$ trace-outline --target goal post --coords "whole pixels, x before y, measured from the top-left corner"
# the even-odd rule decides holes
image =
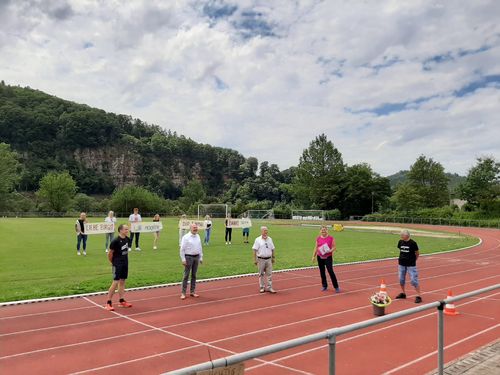
[[[207,215],[213,218],[223,218],[227,217],[230,213],[230,208],[228,204],[198,204],[198,219],[203,219]]]
[[[274,211],[275,210],[272,209],[268,210],[248,210],[239,216],[242,217],[246,217],[252,219],[274,219]]]
[[[313,221],[324,221],[325,219],[325,211],[323,210],[292,210],[292,220]]]

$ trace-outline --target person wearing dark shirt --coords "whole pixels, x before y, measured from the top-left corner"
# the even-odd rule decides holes
[[[109,311],[114,311],[114,308],[112,304],[112,298],[117,288],[118,288],[119,298],[119,307],[132,307],[132,304],[124,300],[125,286],[125,282],[128,277],[128,253],[129,239],[127,236],[129,229],[127,225],[121,224],[118,228],[118,236],[114,238],[109,247],[108,259],[112,265],[113,281],[108,292],[108,298],[105,309]]]
[[[421,303],[422,301],[418,279],[418,271],[416,266],[416,262],[419,256],[419,249],[417,243],[412,239],[410,239],[410,234],[408,230],[403,230],[401,233],[401,238],[399,241],[397,246],[400,251],[398,262],[399,266],[399,279],[401,288],[401,292],[396,297],[396,299],[406,299],[405,285],[406,273],[409,273],[411,285],[415,288],[417,295],[415,299],[415,303]]]
[[[80,251],[81,243],[83,243],[83,255],[86,256],[86,248],[87,236],[85,233],[85,224],[87,223],[86,214],[85,212],[81,212],[80,215],[75,224],[75,228],[77,235],[77,255],[81,255]]]

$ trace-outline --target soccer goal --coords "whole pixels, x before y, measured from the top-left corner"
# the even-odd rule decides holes
[[[292,210],[292,219],[294,220],[311,221],[324,221],[325,219],[325,211],[323,210]]]
[[[207,215],[213,218],[224,218],[231,213],[229,205],[225,204],[198,204],[198,219],[203,219]]]
[[[246,217],[252,219],[274,219],[274,211],[275,210],[272,209],[268,210],[249,210],[244,213],[239,216],[241,217]]]

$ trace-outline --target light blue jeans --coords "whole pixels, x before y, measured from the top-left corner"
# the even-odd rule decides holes
[[[405,266],[399,265],[399,269],[398,269],[400,285],[404,287],[405,283],[406,273],[408,272],[410,276],[411,285],[415,287],[419,287],[418,276],[418,271],[416,266]]]
[[[106,241],[105,248],[108,249],[110,244],[113,239],[114,235],[114,233],[107,233],[105,234],[106,238]]]
[[[205,234],[204,243],[207,244],[209,243],[210,239],[211,232],[212,228],[210,227],[205,230]]]

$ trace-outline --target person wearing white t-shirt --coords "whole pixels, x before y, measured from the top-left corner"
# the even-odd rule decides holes
[[[114,232],[110,232],[105,234],[106,238],[105,248],[105,252],[108,253],[109,251],[109,244],[110,244],[114,237]],[[116,218],[113,211],[109,211],[108,214],[109,215],[105,218],[105,222],[107,223],[111,223],[116,224]]]
[[[260,293],[264,293],[266,290],[266,278],[267,280],[267,291],[271,293],[276,293],[272,286],[272,268],[275,261],[275,247],[271,237],[268,236],[268,228],[262,225],[261,230],[261,236],[257,237],[252,248],[254,252],[254,264],[258,266],[259,276]]]
[[[134,208],[133,211],[133,215],[132,213],[129,217],[129,226],[132,230],[132,224],[135,223],[142,222],[142,219],[138,208]],[[134,238],[135,236],[135,250],[140,251],[141,251],[139,244],[140,232],[134,233],[131,229],[129,244],[129,252],[131,249]]]

